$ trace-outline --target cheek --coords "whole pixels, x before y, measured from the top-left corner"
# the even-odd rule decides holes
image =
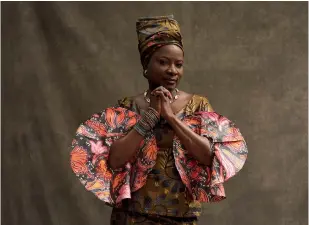
[[[157,79],[163,76],[164,74],[164,70],[165,72],[164,68],[163,68],[159,66],[154,65],[150,67],[149,66],[149,70],[152,78]]]
[[[147,78],[148,80],[153,82],[156,83],[160,80],[160,76],[158,70],[157,72],[156,68],[149,68],[148,70],[148,74]]]
[[[179,78],[181,78],[183,77],[183,67],[180,71],[179,69],[179,76],[178,74]]]

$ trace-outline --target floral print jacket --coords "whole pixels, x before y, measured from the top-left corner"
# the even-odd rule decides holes
[[[115,207],[121,207],[121,201],[127,198],[131,198],[131,193],[142,187],[146,182],[147,176],[156,162],[157,151],[156,140],[153,132],[150,131],[140,144],[140,148],[133,159],[129,161],[121,168],[113,171],[108,165],[108,160],[110,147],[114,141],[126,135],[140,119],[140,115],[132,108],[120,104],[119,106],[107,108],[101,112],[97,113],[80,125],[72,142],[71,149],[71,166],[74,172],[85,187],[108,205]],[[177,136],[174,137],[173,144],[173,152],[175,160],[175,164],[182,180],[191,196],[192,201],[207,202],[216,202],[222,200],[226,197],[223,183],[240,171],[244,164],[248,153],[246,144],[243,137],[240,132],[231,121],[217,113],[210,110],[203,110],[192,113],[185,113],[179,118],[197,134],[210,140],[213,157],[211,166],[206,166],[200,163],[189,154],[181,143]]]

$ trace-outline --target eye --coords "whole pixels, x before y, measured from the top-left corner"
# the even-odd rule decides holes
[[[181,63],[177,63],[176,66],[178,68],[182,68],[183,64]]]
[[[163,59],[160,59],[159,61],[160,65],[166,65],[167,63],[167,61]]]

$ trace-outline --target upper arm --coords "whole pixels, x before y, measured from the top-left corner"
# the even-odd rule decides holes
[[[201,97],[201,99],[199,107],[199,111],[213,112],[214,111],[210,103],[209,104],[209,100],[205,97]]]
[[[138,114],[140,114],[140,108],[138,104],[137,103],[137,98],[136,96],[134,97],[126,97],[119,100],[118,101],[117,107],[120,107],[125,108]]]
[[[131,98],[127,97],[125,97],[123,98],[119,100],[118,99],[117,106],[120,107],[121,107],[129,109],[132,107],[132,102]]]

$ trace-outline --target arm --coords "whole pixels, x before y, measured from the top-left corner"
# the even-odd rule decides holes
[[[132,159],[132,158],[136,153],[139,150],[140,144],[144,138],[147,132],[153,128],[159,120],[160,114],[159,114],[161,106],[161,99],[155,96],[151,96],[151,101],[150,106],[143,114],[140,120],[128,134],[120,139],[116,141],[111,145],[110,152],[109,160],[108,160],[110,168],[115,169],[121,167],[128,161]]]
[[[210,143],[207,138],[202,137],[197,134],[193,131],[180,120],[173,114],[166,117],[167,122],[169,123],[179,138],[181,142],[185,147],[193,156],[195,158],[201,163],[208,166],[211,164],[211,158]]]
[[[193,156],[196,159],[201,163],[205,165],[210,165],[212,160],[211,157],[210,143],[208,139],[200,136],[193,131],[185,124],[175,116],[170,105],[169,100],[165,94],[166,90],[162,89],[163,90],[155,90],[153,94],[160,96],[161,100],[161,116],[166,119],[166,120],[174,130],[176,134],[179,138],[181,142],[185,147]]]
[[[138,133],[135,129],[132,129],[127,135],[116,141],[111,145],[110,151],[110,155],[108,161],[109,165],[113,170],[122,166],[133,157],[139,148],[139,146],[144,137]]]

